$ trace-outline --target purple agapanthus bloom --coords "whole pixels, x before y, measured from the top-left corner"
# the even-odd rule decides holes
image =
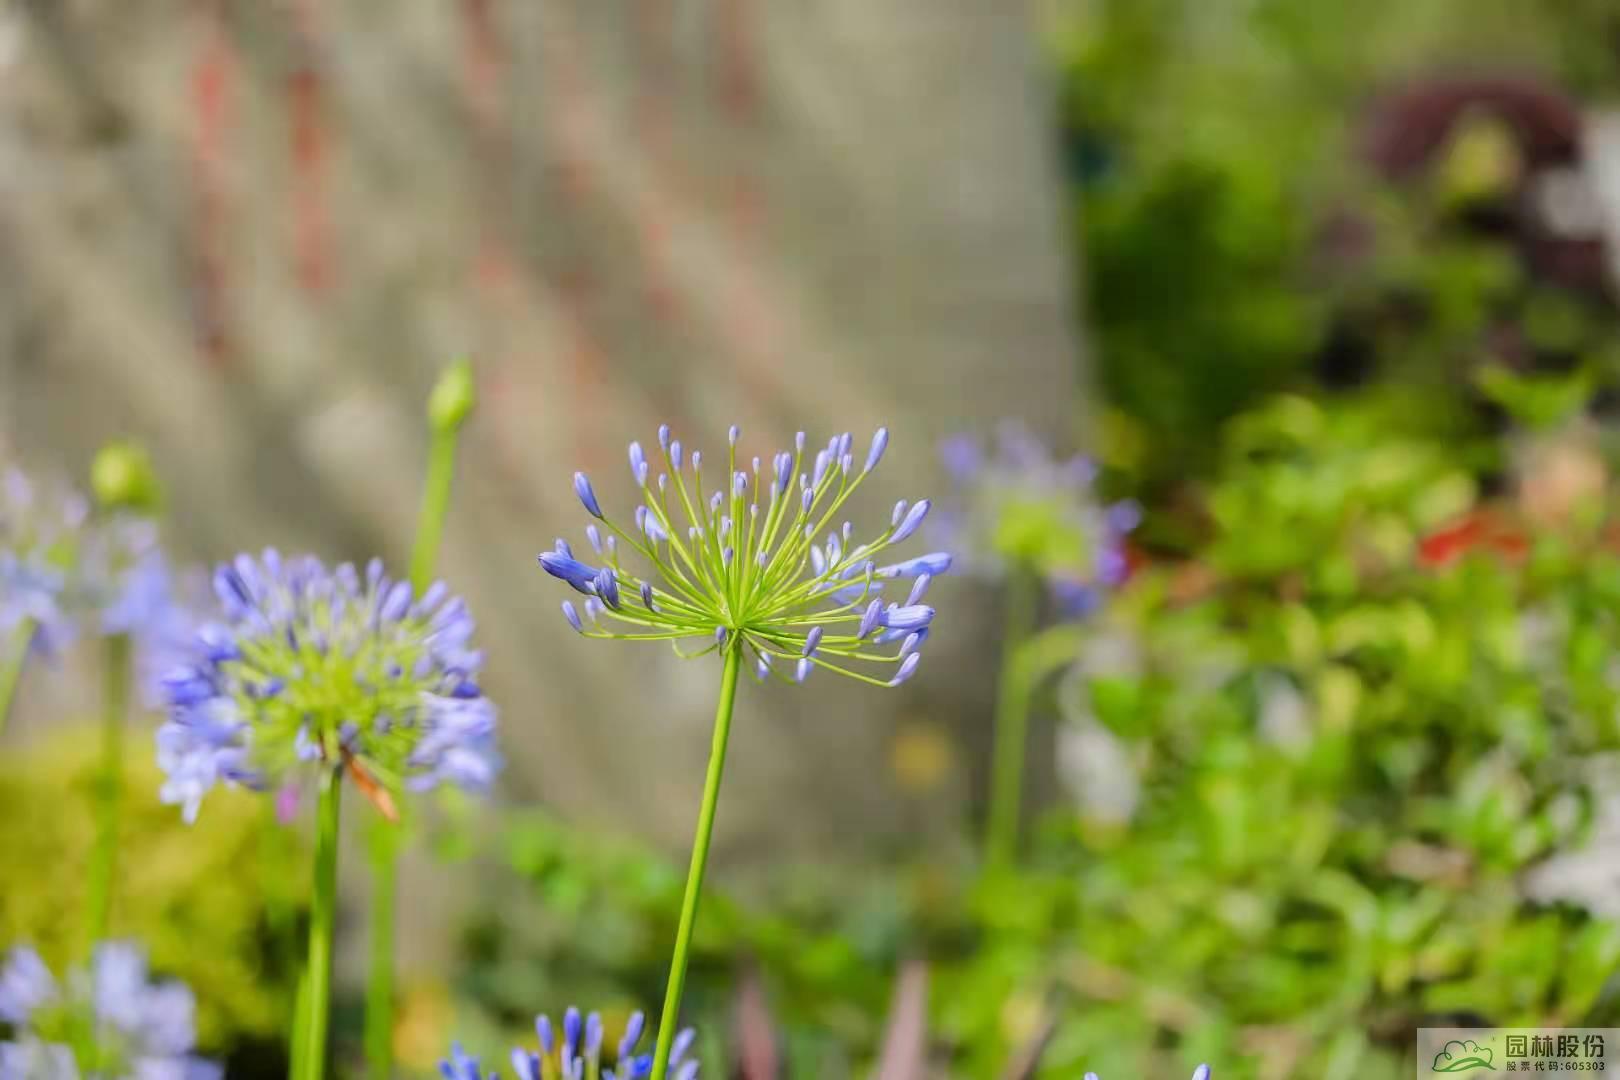
[[[1211,1074],[1211,1068],[1206,1064],[1200,1064],[1192,1075],[1192,1080],[1210,1080]],[[1084,1073],[1084,1080],[1100,1080],[1098,1074],[1091,1072]]]
[[[34,951],[22,946],[11,951],[0,971],[0,1026],[7,1030],[0,1044],[0,1080],[218,1080],[222,1072],[217,1064],[195,1056],[194,998],[182,983],[151,981],[141,949],[128,943],[104,943],[97,947],[89,971],[75,971],[59,982]]]
[[[683,658],[742,651],[758,677],[801,683],[816,667],[877,686],[898,686],[913,677],[935,608],[917,603],[928,580],[950,569],[952,555],[942,551],[894,562],[893,548],[913,538],[931,512],[930,500],[898,501],[887,524],[857,539],[855,525],[841,516],[881,460],[890,441],[887,429],[879,428],[861,457],[847,431],[817,448],[802,434],[768,460],[739,454],[740,429],[730,428],[726,453],[705,474],[701,452],[687,452],[666,424],[651,455],[636,441],[627,450],[638,501],[631,519],[617,524],[584,474],[574,475],[573,490],[592,520],[584,532],[592,550],[576,553],[565,538],[537,557],[542,569],[587,599],[561,601],[562,616],[576,632],[591,638],[669,642]],[[875,648],[915,634],[911,652]],[[884,603],[886,588],[908,599]]]
[[[954,483],[952,497],[939,513],[935,527],[941,544],[958,553],[970,571],[999,576],[1015,569],[1044,579],[1059,610],[1071,617],[1088,613],[1108,590],[1124,581],[1128,570],[1124,540],[1140,521],[1140,510],[1133,501],[1104,505],[1095,492],[1096,468],[1084,455],[1058,460],[1026,428],[1010,423],[1002,425],[992,445],[966,435],[953,436],[941,445],[941,458]]]
[[[639,1011],[632,1014],[617,1042],[611,1064],[603,1065],[604,1025],[598,1012],[583,1017],[577,1008],[567,1009],[559,1034],[545,1014],[537,1018],[538,1051],[515,1047],[510,1054],[516,1080],[644,1080],[652,1074],[654,1054],[637,1052],[646,1030],[645,1016]],[[450,1057],[439,1064],[443,1080],[501,1080],[498,1071],[483,1072],[477,1059],[466,1055],[459,1044],[452,1044]],[[673,1080],[694,1080],[698,1075],[700,1063],[689,1055],[696,1033],[691,1029],[684,1029],[673,1041],[669,1064]]]
[[[33,649],[49,653],[70,640],[72,629],[68,597],[72,570],[89,513],[89,504],[76,494],[38,489],[20,470],[7,469],[0,476],[0,644],[8,643],[27,626]]]
[[[259,790],[277,788],[315,767],[347,769],[386,812],[394,791],[449,784],[477,791],[489,787],[500,764],[493,743],[497,712],[477,683],[483,656],[470,645],[475,625],[464,603],[439,582],[417,597],[407,583],[391,580],[376,559],[361,573],[348,563],[331,570],[312,557],[286,559],[270,549],[257,559],[243,555],[217,569],[212,582],[218,608],[192,640],[187,658],[164,678],[170,717],[158,733],[158,758],[166,776],[162,798],[183,807],[187,820],[194,820],[204,793],[221,780]]]

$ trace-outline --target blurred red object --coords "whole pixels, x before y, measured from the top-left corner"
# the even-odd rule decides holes
[[[1463,517],[1424,538],[1419,545],[1419,562],[1426,566],[1435,567],[1447,566],[1471,552],[1488,551],[1513,560],[1522,559],[1529,552],[1530,540],[1523,528],[1505,520],[1498,512],[1485,508],[1472,511]]]

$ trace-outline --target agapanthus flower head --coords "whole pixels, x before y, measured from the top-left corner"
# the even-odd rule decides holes
[[[50,651],[72,636],[68,594],[75,562],[89,514],[89,503],[71,491],[37,487],[22,471],[10,467],[0,474],[0,641],[7,641],[25,624],[33,626],[32,643],[37,650]]]
[[[1192,1075],[1192,1080],[1210,1080],[1211,1074],[1211,1068],[1206,1064],[1202,1064],[1197,1067]],[[1084,1080],[1100,1080],[1098,1074],[1091,1072],[1084,1073]]]
[[[141,949],[128,943],[111,942],[97,946],[89,970],[71,972],[65,980],[57,980],[34,951],[22,946],[11,951],[0,970],[0,1029],[6,1030],[0,1045],[0,1079],[9,1080],[216,1080],[222,1074],[218,1065],[193,1055],[195,999],[183,983],[151,981]]]
[[[1125,539],[1141,519],[1138,506],[1129,500],[1105,506],[1095,491],[1096,467],[1086,456],[1055,459],[1038,439],[1020,425],[1007,423],[989,446],[970,435],[952,436],[941,445],[941,457],[954,483],[953,497],[936,524],[937,535],[963,554],[971,570],[998,575],[1015,569],[1042,577],[1064,609],[1077,615],[1093,607],[1103,592],[1126,578]]]
[[[641,500],[624,526],[610,518],[585,474],[574,474],[573,489],[593,521],[586,531],[592,551],[577,553],[564,539],[538,557],[542,567],[586,598],[562,602],[564,618],[587,637],[671,642],[682,657],[743,649],[758,676],[801,682],[817,666],[876,685],[896,685],[913,675],[919,663],[916,650],[929,633],[935,609],[920,602],[928,579],[948,571],[952,557],[944,551],[898,562],[888,550],[914,536],[929,513],[929,501],[897,503],[886,526],[870,539],[856,543],[853,524],[840,518],[847,501],[874,470],[888,445],[888,432],[881,428],[859,459],[847,432],[812,450],[801,432],[791,450],[745,461],[739,451],[740,431],[730,429],[724,470],[705,470],[703,454],[684,449],[665,426],[652,452],[633,442],[629,447],[629,472]]]
[[[555,1026],[545,1014],[536,1018],[538,1049],[514,1048],[510,1054],[515,1080],[643,1080],[653,1073],[653,1053],[638,1051],[646,1031],[645,1017],[640,1011],[633,1013],[617,1039],[608,1041],[600,1013],[582,1014],[572,1007],[565,1012],[560,1026]],[[459,1044],[452,1044],[451,1056],[439,1064],[443,1080],[501,1080],[499,1071],[484,1072],[477,1059],[467,1056]],[[699,1075],[699,1062],[689,1054],[696,1035],[692,1029],[684,1029],[674,1039],[669,1064],[673,1080],[692,1080]],[[604,1052],[605,1043],[611,1050],[611,1055]]]
[[[150,518],[126,512],[118,512],[96,519],[85,530],[73,573],[70,603],[75,612],[83,614],[101,634],[139,636],[168,617],[175,601],[170,569],[160,543],[157,523]]]
[[[489,786],[499,765],[493,742],[496,711],[477,683],[483,655],[472,648],[473,622],[463,602],[438,582],[416,597],[407,583],[391,580],[376,559],[362,573],[349,563],[330,569],[313,557],[287,559],[270,549],[256,559],[243,554],[214,573],[215,619],[195,634],[187,660],[164,678],[170,717],[157,734],[159,762],[166,774],[163,799],[184,806],[187,820],[194,819],[203,794],[220,780],[262,790],[280,787],[303,769],[342,768],[387,815],[400,788],[423,789],[444,783],[479,791]]]

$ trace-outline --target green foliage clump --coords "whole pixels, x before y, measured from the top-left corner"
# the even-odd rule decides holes
[[[228,798],[196,826],[183,825],[175,808],[158,802],[160,775],[150,754],[129,754],[125,760],[125,789],[120,821],[120,889],[112,918],[111,936],[133,940],[146,949],[154,971],[185,981],[197,996],[199,1044],[209,1054],[229,1053],[248,1045],[279,1046],[292,1000],[307,871],[296,834],[276,825],[263,798]],[[98,769],[96,740],[72,730],[12,755],[0,776],[0,859],[27,888],[0,888],[0,948],[23,943],[33,944],[55,970],[65,970],[86,956],[86,872],[95,840],[93,811]]]
[[[1148,1076],[1199,1060],[1219,1061],[1225,1076],[1298,1075],[1368,1079],[1408,1075],[1412,1029],[1461,1022],[1508,1026],[1614,1024],[1620,1004],[1606,986],[1620,955],[1620,924],[1585,910],[1536,872],[1555,856],[1580,850],[1620,749],[1612,659],[1620,649],[1620,558],[1597,526],[1528,535],[1522,556],[1485,551],[1426,561],[1420,541],[1439,513],[1466,508],[1469,490],[1431,441],[1382,438],[1383,426],[1285,401],[1238,424],[1211,502],[1219,525],[1196,591],[1188,595],[1186,566],[1151,571],[1131,586],[1094,630],[1060,629],[1031,644],[1074,665],[1059,694],[1071,728],[1107,742],[1136,787],[1136,799],[1101,810],[1088,803],[1053,818],[1025,875],[987,883],[977,909],[983,941],[941,989],[940,1024],[977,1076],[1003,1058],[1031,1015],[1051,1017],[1045,1068]]]

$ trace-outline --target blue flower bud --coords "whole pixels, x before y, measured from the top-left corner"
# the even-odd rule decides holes
[[[593,549],[597,554],[601,554],[603,550],[601,533],[597,526],[593,523],[588,525],[585,530],[588,541]]]
[[[876,574],[879,578],[909,577],[923,574],[938,576],[948,571],[953,561],[953,555],[943,552],[935,552],[877,569]]]
[[[740,435],[740,429],[737,425],[733,425],[729,428],[728,439],[730,446],[735,447],[739,441]]]
[[[555,1051],[555,1044],[551,1022],[548,1016],[541,1015],[536,1018],[536,1029],[541,1050],[544,1054],[549,1055]]]
[[[922,598],[932,580],[932,574],[924,573],[915,580],[906,602],[907,606],[916,605]]]
[[[643,1033],[645,1024],[645,1018],[643,1013],[638,1010],[631,1014],[627,1023],[625,1031],[618,1048],[618,1060],[625,1063],[629,1062]]]
[[[877,625],[882,612],[881,602],[874,598],[867,608],[860,621],[856,636],[859,639],[865,639]]]
[[[812,628],[806,638],[802,654],[806,658],[813,656],[819,645],[823,636],[823,628],[819,625]]]
[[[578,632],[583,634],[584,630],[582,622],[574,603],[570,600],[564,600],[561,605],[563,613],[571,626]]]
[[[899,658],[903,660],[916,651],[926,639],[928,632],[928,627],[911,633],[906,637],[899,654]]]
[[[611,567],[602,567],[594,578],[594,585],[596,592],[609,609],[619,610],[620,605],[620,596],[616,576]]]
[[[760,653],[756,662],[756,677],[761,680],[766,679],[772,671],[769,653]]]
[[[907,500],[901,499],[896,503],[891,515],[891,527],[897,527],[905,514],[909,504]]]
[[[658,438],[661,449],[667,451],[671,444],[670,440],[671,430],[668,424],[662,424],[658,429]]]
[[[701,470],[702,455],[701,451],[694,450],[691,455],[691,463],[694,473]]]
[[[639,441],[633,441],[629,444],[628,455],[632,475],[638,485],[644,484],[648,468],[646,459]]]
[[[902,630],[917,630],[925,627],[934,619],[935,609],[924,605],[914,605],[903,607],[892,605],[882,612],[880,622],[885,627]]]
[[[640,587],[640,596],[644,607],[650,610],[658,610],[654,607],[653,596],[653,590],[650,583],[643,582]]]
[[[874,435],[867,459],[864,466],[864,472],[871,472],[882,458],[888,444],[889,436],[887,427],[880,427]]]
[[[716,627],[714,636],[716,644],[723,648],[725,645],[728,637],[728,633],[726,627]]]
[[[554,549],[558,554],[571,559],[574,557],[571,547],[565,539],[558,538],[554,545]]]
[[[397,582],[390,588],[379,610],[380,621],[388,623],[398,622],[409,610],[411,596],[411,588],[407,582]]]
[[[775,491],[777,495],[785,494],[791,483],[793,458],[785,453],[780,453],[775,460]]]
[[[806,433],[802,431],[796,432],[795,441],[796,452],[802,453],[806,444]]]
[[[905,682],[914,675],[921,660],[921,653],[912,652],[901,664],[896,674],[889,684],[891,686],[897,686]]]
[[[795,673],[795,681],[802,684],[808,676],[813,667],[813,660],[807,657],[800,659],[797,663]]]
[[[810,512],[814,499],[814,492],[807,487],[802,493],[801,502],[801,513],[806,514]]]
[[[589,594],[597,573],[597,569],[561,554],[549,552],[539,554],[538,560],[543,569],[552,575],[566,582],[580,592]]]
[[[832,454],[827,450],[821,450],[817,455],[811,479],[811,488],[819,488],[823,481],[832,462]]]
[[[1211,1073],[1210,1067],[1206,1064],[1202,1064],[1198,1066],[1193,1075],[1192,1080],[1209,1080]]]
[[[910,537],[921,524],[928,512],[931,504],[926,498],[913,505],[899,525],[891,539],[891,543],[899,543]]]
[[[668,450],[673,468],[678,471],[682,468],[683,449],[680,440],[675,440],[670,443]],[[698,467],[701,455],[694,451],[693,458],[694,469]]]
[[[573,482],[576,493],[587,511],[592,515],[598,518],[604,518],[603,514],[588,479],[583,472],[575,472]]]
[[[604,1036],[602,1019],[598,1013],[594,1011],[587,1016],[584,1040],[584,1053],[587,1058],[594,1059],[599,1056]]]
[[[818,546],[812,546],[809,551],[809,556],[811,561],[812,569],[815,575],[820,576],[826,572],[826,560],[821,548]]]
[[[583,1022],[579,1009],[570,1006],[565,1013],[563,1025],[564,1033],[564,1040],[562,1050],[562,1059],[565,1069],[575,1055],[579,1044]]]

